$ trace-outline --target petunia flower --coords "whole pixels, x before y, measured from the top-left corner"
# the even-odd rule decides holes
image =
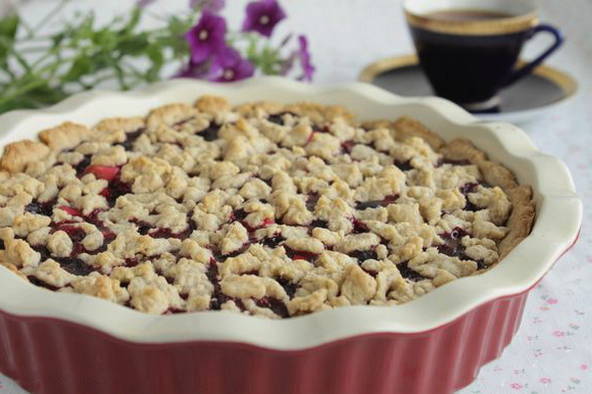
[[[311,57],[310,53],[308,49],[308,42],[306,37],[300,34],[298,37],[299,48],[297,52],[297,55],[300,61],[301,66],[303,74],[297,79],[311,82],[312,80],[315,69],[311,61]]]
[[[147,7],[156,1],[157,0],[137,0],[136,4],[139,8],[143,8]]]
[[[219,82],[228,82],[241,80],[253,76],[254,72],[254,65],[246,59],[242,57],[238,51],[230,47],[226,47],[218,53],[211,66],[212,71],[216,75],[208,79]]]
[[[214,76],[214,73],[211,66],[211,61],[206,61],[199,63],[194,62],[191,58],[187,64],[172,77],[177,78],[185,78],[204,79],[208,79]]]
[[[251,31],[257,32],[266,37],[270,37],[275,27],[280,21],[287,16],[276,0],[260,0],[249,3],[246,8],[246,17],[243,23],[242,30],[246,32]]]
[[[225,0],[189,0],[189,4],[192,9],[198,9],[204,11],[208,11],[214,13],[218,13],[224,8],[225,4]]]
[[[201,63],[209,57],[215,54],[224,48],[225,44],[226,22],[224,18],[206,10],[202,15],[198,23],[184,35],[190,47],[192,61],[196,64]]]

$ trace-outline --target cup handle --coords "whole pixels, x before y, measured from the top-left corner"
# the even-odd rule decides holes
[[[504,86],[508,86],[514,83],[520,79],[528,75],[548,57],[562,45],[564,41],[564,38],[561,32],[556,28],[550,25],[545,24],[541,24],[535,27],[534,27],[528,38],[529,39],[533,38],[537,34],[541,32],[546,32],[551,34],[554,38],[554,42],[548,49],[535,59],[529,63],[514,71],[509,77],[504,84]]]

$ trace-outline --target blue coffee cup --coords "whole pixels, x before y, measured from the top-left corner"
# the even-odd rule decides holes
[[[404,10],[421,65],[436,95],[449,99],[474,112],[486,111],[499,106],[500,101],[497,95],[500,90],[511,85],[530,73],[562,45],[564,39],[560,31],[552,26],[540,23],[537,14],[537,8],[534,0],[405,0]],[[553,43],[532,61],[518,67],[518,60],[524,44],[539,33],[549,33],[553,38]]]

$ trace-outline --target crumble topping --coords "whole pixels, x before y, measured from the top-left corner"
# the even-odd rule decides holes
[[[416,120],[404,117],[395,121],[358,122],[342,107],[307,104],[250,103],[232,107],[223,97],[203,96],[193,104],[169,104],[153,110],[145,117],[103,119],[93,127],[67,122],[39,133],[40,142],[26,140],[7,145],[0,162],[0,264],[35,285],[56,291],[86,294],[152,314],[221,310],[278,319],[349,305],[395,305],[409,302],[455,279],[481,273],[498,263],[528,232],[535,216],[530,187],[518,185],[510,172],[461,138],[447,143]]]

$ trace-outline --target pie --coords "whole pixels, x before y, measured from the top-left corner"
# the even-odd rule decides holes
[[[153,315],[212,310],[224,310],[271,318],[286,318],[346,305],[396,305],[409,302],[453,280],[482,273],[503,259],[530,231],[536,213],[530,186],[518,184],[510,170],[492,161],[465,138],[446,142],[413,118],[359,122],[345,108],[308,103],[286,104],[255,102],[232,107],[224,97],[201,96],[194,105],[179,103],[158,107],[144,117],[104,119],[91,128],[69,122],[39,132],[39,141],[25,140],[6,145],[0,164],[0,264],[34,285],[54,291],[91,295]]]

